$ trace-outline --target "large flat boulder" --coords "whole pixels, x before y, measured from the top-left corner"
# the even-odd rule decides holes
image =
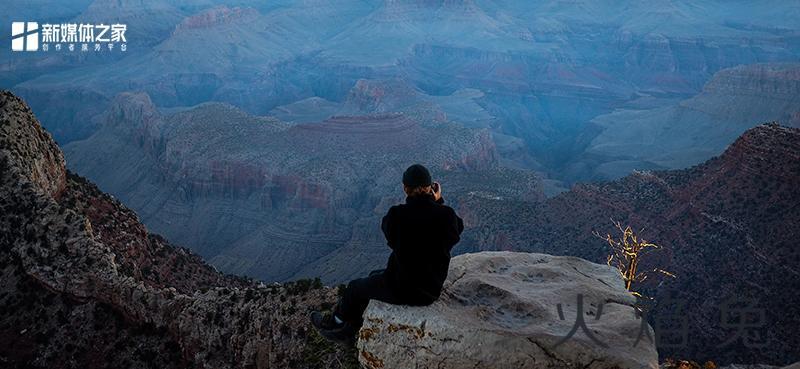
[[[432,305],[423,307],[401,306],[372,301],[364,315],[365,321],[358,338],[359,360],[366,368],[612,368],[658,368],[658,358],[651,327],[643,323],[634,310],[635,298],[625,290],[621,277],[613,268],[574,257],[553,256],[544,254],[504,252],[482,252],[461,255],[452,259],[448,278],[441,298]],[[576,325],[577,310],[581,310],[586,329],[577,324],[577,331],[570,333]],[[582,299],[582,307],[578,307],[578,299]]]

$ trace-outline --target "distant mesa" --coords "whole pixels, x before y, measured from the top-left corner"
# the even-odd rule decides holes
[[[320,123],[310,124],[299,124],[295,128],[331,133],[354,134],[368,134],[399,133],[404,130],[411,129],[419,125],[416,121],[407,117],[401,113],[386,113],[382,114],[359,116],[334,116]]]
[[[250,8],[235,7],[231,8],[224,5],[220,5],[209,9],[188,17],[184,19],[181,23],[176,26],[176,32],[193,29],[203,28],[207,28],[255,19],[259,14],[257,10]]]

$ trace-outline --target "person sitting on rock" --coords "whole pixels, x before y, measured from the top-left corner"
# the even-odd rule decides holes
[[[463,230],[463,222],[453,209],[445,205],[440,184],[432,181],[430,171],[420,164],[413,164],[403,173],[402,184],[406,196],[405,204],[392,206],[382,220],[381,228],[392,251],[385,269],[373,271],[367,277],[349,281],[332,313],[324,314],[315,310],[311,315],[312,324],[322,336],[333,341],[352,344],[356,333],[363,322],[363,314],[370,300],[375,299],[392,304],[415,305],[429,305],[439,297],[448,272],[451,248],[460,241],[460,235]]]

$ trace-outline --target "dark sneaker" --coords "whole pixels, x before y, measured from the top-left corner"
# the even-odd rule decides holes
[[[329,330],[333,330],[340,329],[344,327],[345,323],[337,323],[332,313],[325,314],[319,311],[315,311],[311,313],[311,321],[314,326],[319,329]]]
[[[312,324],[321,335],[328,340],[347,345],[353,345],[355,340],[355,332],[351,324],[347,322],[339,323],[336,322],[332,313],[325,314],[315,311],[311,313],[310,319]]]

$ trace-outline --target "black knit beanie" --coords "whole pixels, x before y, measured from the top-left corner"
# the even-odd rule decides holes
[[[403,173],[403,177],[402,181],[404,185],[411,187],[419,187],[428,186],[432,184],[432,180],[431,175],[427,168],[420,164],[413,164]]]

